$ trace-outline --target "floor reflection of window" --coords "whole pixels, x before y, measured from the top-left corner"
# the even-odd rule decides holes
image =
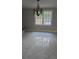
[[[43,37],[39,36],[35,38],[36,44],[36,45],[40,46],[45,47],[49,46],[49,43],[50,39],[48,38]]]

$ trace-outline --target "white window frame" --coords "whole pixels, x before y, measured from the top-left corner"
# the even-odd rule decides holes
[[[40,26],[42,25],[42,26],[51,26],[52,25],[52,19],[53,19],[53,11],[52,10],[43,10],[43,14],[41,14],[40,16],[38,16],[35,14],[35,25],[40,25]],[[45,12],[50,12],[50,14],[51,16],[48,17],[48,15],[46,15],[47,17],[45,18],[45,14],[44,14]],[[44,19],[47,19],[47,21],[49,21],[50,24],[45,24],[46,23]],[[48,18],[50,18],[50,20]],[[50,22],[51,22],[51,23]]]

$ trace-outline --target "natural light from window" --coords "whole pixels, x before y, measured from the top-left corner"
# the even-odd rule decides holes
[[[35,14],[35,24],[38,25],[51,25],[52,23],[51,24],[52,18],[52,10],[43,10],[42,14],[38,16]]]

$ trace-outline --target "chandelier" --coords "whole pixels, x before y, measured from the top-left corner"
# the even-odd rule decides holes
[[[38,17],[41,13],[42,15],[42,10],[39,5],[39,1],[41,0],[37,0],[37,6],[38,7],[34,8],[34,12]]]

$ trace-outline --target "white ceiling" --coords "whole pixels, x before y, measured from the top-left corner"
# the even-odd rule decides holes
[[[57,7],[57,0],[40,0],[40,7],[43,8],[48,8]],[[22,0],[22,4],[23,8],[32,8],[36,7],[37,3],[37,0]]]

